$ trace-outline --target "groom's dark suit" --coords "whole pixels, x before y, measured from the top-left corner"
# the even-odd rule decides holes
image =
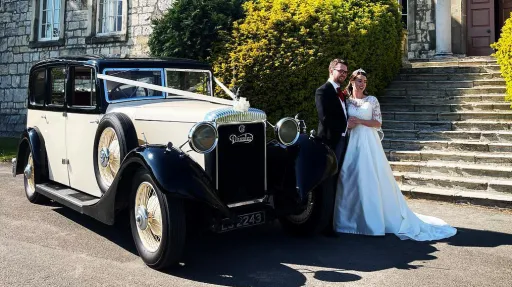
[[[348,117],[346,117],[342,104],[337,92],[331,82],[328,81],[316,90],[315,99],[319,121],[317,134],[323,141],[326,144],[336,153],[339,168],[341,168],[346,148],[347,137],[343,136],[347,129],[347,121]]]

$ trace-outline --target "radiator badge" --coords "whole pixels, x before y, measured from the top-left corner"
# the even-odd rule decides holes
[[[238,128],[239,132],[242,133],[241,135],[237,136],[234,134],[230,135],[229,139],[231,140],[232,144],[239,143],[249,143],[253,141],[253,134],[249,133],[244,133],[245,131],[245,125],[240,125]]]
[[[232,144],[239,143],[251,143],[253,140],[253,135],[250,133],[246,133],[239,136],[237,136],[234,134],[231,135],[229,139],[231,140]]]

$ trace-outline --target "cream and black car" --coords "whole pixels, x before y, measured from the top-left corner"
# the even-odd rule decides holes
[[[50,199],[111,226],[122,216],[129,216],[133,238],[140,256],[147,265],[159,270],[178,263],[182,255],[188,230],[203,229],[220,232],[261,224],[278,219],[287,231],[297,234],[313,234],[325,228],[332,213],[334,194],[326,180],[336,172],[337,163],[333,152],[312,136],[305,134],[303,122],[292,115],[274,124],[268,122],[264,111],[249,107],[242,97],[229,100],[213,96],[217,86],[224,86],[213,77],[210,65],[187,59],[118,59],[93,56],[76,56],[50,59],[36,63],[30,70],[28,101],[27,127],[21,136],[17,157],[13,162],[13,175],[23,174],[26,197],[33,204]]]

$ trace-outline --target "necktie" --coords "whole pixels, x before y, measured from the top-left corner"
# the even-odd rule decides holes
[[[344,102],[345,102],[345,95],[343,91],[339,86],[336,90],[337,92],[338,97]]]

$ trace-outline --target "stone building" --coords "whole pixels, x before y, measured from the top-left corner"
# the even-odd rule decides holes
[[[97,54],[123,56],[127,55],[134,56],[148,54],[148,38],[151,32],[151,19],[160,15],[169,8],[173,0],[0,0],[0,136],[18,136],[24,127],[26,116],[26,102],[28,82],[28,73],[32,64],[42,59],[64,55]]]
[[[407,26],[407,55],[409,59],[428,59],[436,57],[457,56],[461,57],[468,56],[489,56],[493,52],[490,45],[499,39],[501,29],[505,20],[509,17],[512,10],[512,0],[399,0],[403,7],[403,19]]]

